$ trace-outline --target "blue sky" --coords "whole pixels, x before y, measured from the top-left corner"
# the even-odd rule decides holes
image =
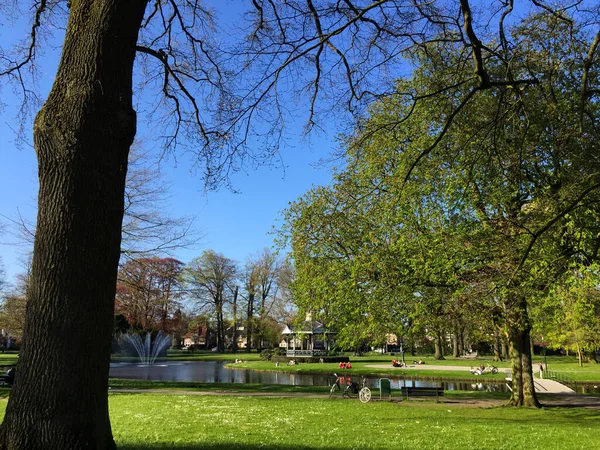
[[[232,186],[241,193],[234,193],[226,189],[205,193],[201,177],[192,173],[184,158],[179,156],[176,165],[173,159],[160,163],[164,179],[171,184],[171,199],[170,212],[175,216],[196,216],[196,228],[204,236],[196,248],[179,251],[174,255],[186,263],[205,249],[213,249],[241,262],[252,254],[272,245],[274,237],[268,234],[277,223],[281,211],[313,185],[328,183],[331,177],[329,168],[314,164],[320,159],[327,156],[333,148],[333,135],[319,134],[304,138],[297,136],[288,136],[289,147],[283,149],[281,154],[285,170],[264,167],[235,174],[232,178]],[[0,260],[5,269],[7,281],[12,282],[16,274],[24,272],[20,259],[31,250],[28,246],[18,245],[18,241],[12,234],[11,220],[18,220],[19,216],[31,222],[35,222],[37,186],[37,174],[35,153],[30,143],[26,142],[18,147],[14,144],[17,139],[15,129],[19,126],[16,119],[18,100],[12,96],[10,86],[0,83],[3,106],[0,110],[0,221],[4,226],[0,234]],[[52,44],[57,50],[48,49],[39,59],[40,78],[39,91],[44,100],[53,81],[57,63],[59,46],[61,39],[60,34]],[[0,42],[4,45],[24,31],[23,25],[18,23],[0,23]],[[31,141],[32,123],[26,123],[26,139]],[[294,128],[300,129],[303,123],[298,123]]]
[[[175,253],[177,257],[186,263],[206,249],[213,249],[241,262],[252,254],[272,245],[274,236],[268,234],[279,222],[280,212],[312,186],[329,182],[331,175],[329,168],[317,163],[319,159],[328,155],[333,145],[331,137],[322,134],[305,138],[297,136],[288,148],[281,149],[285,170],[264,167],[235,174],[232,178],[232,185],[239,193],[223,188],[215,192],[204,192],[202,180],[199,174],[194,174],[185,158],[179,157],[176,164],[172,159],[161,162],[161,171],[165,180],[171,185],[170,194],[171,199],[170,210],[174,217],[196,216],[195,226],[203,237],[195,248],[181,250]],[[31,222],[35,221],[37,186],[37,164],[34,149],[28,144],[16,146],[14,108],[5,108],[0,114],[0,146],[1,150],[0,183],[0,222],[4,224],[4,229],[0,236],[0,256],[9,282],[15,275],[23,271],[21,259],[31,249],[27,246],[19,245],[19,241],[11,233],[15,228],[9,223],[22,217]],[[27,133],[31,136],[31,125]]]
[[[324,136],[320,136],[316,146],[300,138],[293,148],[283,149],[283,161],[286,166],[285,170],[264,167],[233,175],[233,186],[241,192],[236,194],[224,188],[216,192],[204,193],[201,177],[190,173],[190,165],[179,159],[176,165],[172,160],[162,163],[161,168],[165,180],[171,184],[171,203],[170,212],[175,216],[196,216],[195,226],[203,236],[197,247],[178,251],[175,255],[185,263],[200,254],[203,249],[213,249],[241,262],[250,255],[272,245],[273,237],[268,234],[277,222],[281,211],[313,185],[329,183],[330,173],[327,167],[313,164],[330,151],[330,141]],[[0,215],[16,220],[21,216],[28,221],[34,221],[36,212],[37,177],[36,159],[33,147],[19,149],[14,146],[15,135],[11,128],[13,121],[10,111],[4,111],[0,116],[0,146],[2,154],[0,168]],[[27,246],[17,245],[17,240],[10,232],[12,228],[6,217],[0,217],[5,226],[4,232],[0,235],[0,254],[9,281],[18,273],[23,271],[19,258],[30,250]]]

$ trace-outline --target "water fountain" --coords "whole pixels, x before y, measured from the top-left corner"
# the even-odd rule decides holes
[[[158,356],[166,349],[170,347],[171,343],[171,337],[159,331],[156,336],[153,343],[150,331],[147,333],[144,340],[139,334],[131,332],[122,335],[122,341],[134,348],[138,355],[142,364],[149,365],[153,364]]]

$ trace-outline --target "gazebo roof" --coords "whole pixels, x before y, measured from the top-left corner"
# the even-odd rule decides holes
[[[285,326],[282,332],[283,335],[302,334],[324,334],[328,333],[332,334],[321,322],[315,321],[308,321],[303,324],[301,328],[297,329],[288,324]]]

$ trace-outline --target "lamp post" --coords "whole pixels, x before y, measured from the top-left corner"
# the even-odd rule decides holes
[[[406,365],[405,362],[404,353],[403,344],[403,340],[401,339],[399,339],[399,343],[400,349],[401,359],[403,367],[407,366]]]

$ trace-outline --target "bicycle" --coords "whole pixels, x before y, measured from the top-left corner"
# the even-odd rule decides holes
[[[343,390],[342,397],[353,398],[357,396],[362,403],[366,403],[370,401],[372,395],[370,389],[366,385],[366,378],[362,376],[360,385],[352,380],[351,377],[338,376],[338,375],[334,373],[336,379],[330,388],[329,398],[331,398],[335,391],[342,391],[342,385],[346,385]]]
[[[498,372],[498,368],[490,364],[487,364],[483,372],[484,374],[486,373],[490,373],[495,374]]]

